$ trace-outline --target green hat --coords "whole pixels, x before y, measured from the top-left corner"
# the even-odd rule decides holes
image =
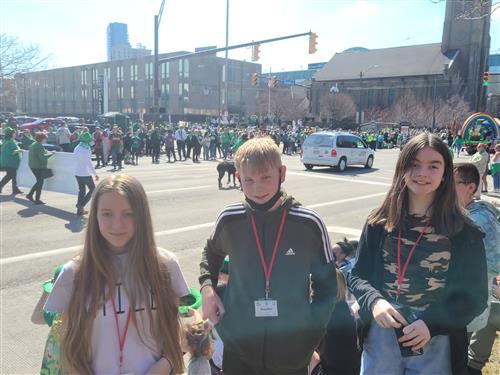
[[[87,132],[83,133],[82,133],[79,138],[79,141],[85,143],[90,143],[92,140],[92,136]]]
[[[187,315],[189,308],[196,309],[197,309],[201,306],[202,300],[201,292],[194,288],[190,288],[189,290],[189,294],[180,298],[179,305],[179,313],[182,315]]]
[[[11,128],[11,127],[7,127],[3,129],[4,135],[9,136],[10,136],[14,133],[14,129]]]
[[[43,283],[43,290],[47,293],[51,293],[53,288],[54,284],[63,268],[64,265],[62,264],[56,267],[53,278]]]

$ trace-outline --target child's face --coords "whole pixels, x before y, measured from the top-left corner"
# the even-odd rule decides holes
[[[112,250],[118,252],[122,251],[128,242],[133,238],[135,232],[134,217],[128,199],[116,192],[103,193],[99,199],[97,213],[97,219],[101,235],[106,239]]]
[[[286,168],[283,164],[281,168],[269,166],[267,168],[260,172],[252,168],[243,168],[239,171],[236,171],[236,177],[240,179],[241,183],[241,187],[245,196],[258,204],[263,204],[270,200],[277,191],[280,179],[280,169],[281,171],[281,182],[285,181]]]
[[[425,147],[418,152],[416,157],[411,166],[405,174],[405,181],[410,193],[419,196],[433,195],[434,193],[439,187],[443,179],[444,173],[444,159],[440,153],[428,147]]]

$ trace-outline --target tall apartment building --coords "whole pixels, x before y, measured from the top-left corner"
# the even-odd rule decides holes
[[[130,48],[128,33],[128,28],[127,24],[114,22],[116,23],[110,23],[107,28],[107,61],[111,61],[113,58],[113,49],[115,46],[122,45],[128,46]]]

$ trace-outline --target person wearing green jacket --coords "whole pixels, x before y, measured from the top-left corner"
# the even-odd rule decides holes
[[[47,160],[55,153],[52,151],[46,151],[43,145],[47,140],[47,135],[44,133],[37,133],[35,137],[35,141],[29,148],[29,166],[32,172],[36,178],[36,183],[35,183],[26,197],[32,202],[37,205],[45,203],[40,200],[44,179],[43,174],[43,170],[47,168]],[[35,199],[33,199],[33,194],[35,194]]]
[[[18,168],[20,163],[22,151],[17,143],[14,139],[14,131],[11,127],[4,128],[4,134],[5,138],[1,149],[0,160],[0,165],[6,172],[6,174],[0,182],[0,194],[4,186],[10,181],[12,181],[12,195],[23,193],[18,187],[16,177]]]
[[[21,148],[24,150],[28,150],[30,145],[35,142],[35,141],[31,135],[30,131],[29,129],[25,129],[23,132],[23,134],[21,140]]]

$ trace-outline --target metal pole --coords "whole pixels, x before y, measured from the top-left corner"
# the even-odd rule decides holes
[[[240,123],[242,118],[243,112],[243,75],[244,65],[243,65],[245,61],[241,61],[240,68],[241,66],[240,77],[240,89],[239,112],[239,119],[238,123]]]
[[[159,98],[158,75],[158,65],[159,61],[158,52],[158,28],[159,26],[158,15],[154,15],[154,61],[153,66],[154,64],[153,71],[153,104],[154,122],[156,126],[158,119],[159,102]]]
[[[271,107],[271,87],[270,83],[271,77],[271,67],[270,69],[268,79],[268,120],[270,119]]]
[[[362,114],[361,116],[362,110],[362,89],[361,91],[362,85],[362,81],[363,73],[364,72],[360,71],[359,78],[359,104],[358,108],[359,114],[358,124],[361,125],[362,121]]]
[[[95,117],[95,105],[94,88],[94,70],[92,67],[91,72],[91,88],[92,92],[91,96],[92,104],[92,121],[94,121]]]
[[[224,79],[225,83],[224,90],[225,88],[224,95],[224,111],[228,113],[229,106],[228,103],[228,42],[229,20],[229,0],[226,0],[226,24],[225,53],[225,70]]]
[[[435,129],[435,122],[436,118],[435,114],[436,108],[436,92],[437,78],[436,76],[434,80],[433,91],[433,114],[432,121],[431,132],[433,133]]]

